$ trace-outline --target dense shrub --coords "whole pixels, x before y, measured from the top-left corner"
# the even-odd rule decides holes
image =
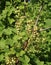
[[[50,25],[51,27],[51,21],[50,23],[51,19],[51,7],[50,9],[51,5],[51,1],[49,0],[31,0],[27,2],[20,0],[0,0],[0,65],[51,65],[51,29]]]

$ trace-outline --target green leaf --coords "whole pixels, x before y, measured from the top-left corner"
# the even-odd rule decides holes
[[[50,3],[49,1],[48,6],[51,6],[51,2]]]
[[[0,41],[0,49],[5,49],[6,47],[5,41],[6,40],[2,39]]]
[[[9,18],[8,16],[8,20],[11,25],[14,21],[15,22],[16,21],[12,18]]]
[[[25,53],[26,52],[22,50],[21,52],[20,50],[20,56],[23,56]]]
[[[37,65],[38,65],[41,64],[39,65],[44,65],[44,62],[37,59],[35,62],[37,63]]]
[[[4,55],[2,54],[0,54],[0,62],[4,60]]]
[[[13,49],[15,48],[14,47],[10,48],[10,51],[8,53],[8,55],[12,55],[13,53],[13,55],[17,52]]]
[[[46,19],[46,21],[45,19],[46,25],[44,26],[49,27],[51,26],[51,19]]]
[[[11,15],[15,10],[15,8],[14,7],[10,8],[12,7],[8,8],[9,10],[7,15],[10,16],[11,16]]]
[[[3,30],[3,34],[9,35],[12,34],[12,29],[10,28],[5,29]]]
[[[6,6],[8,6],[12,4],[8,1],[6,1]]]
[[[27,55],[23,55],[25,56],[20,57],[20,61],[24,64],[28,64],[30,60],[30,59]]]
[[[13,39],[9,38],[7,39],[6,39],[5,43],[8,45],[13,46],[14,44],[14,43]]]
[[[30,60],[30,59],[26,54],[25,56],[25,61],[27,64]]]

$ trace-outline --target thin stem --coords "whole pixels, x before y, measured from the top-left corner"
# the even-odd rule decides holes
[[[49,28],[41,29],[40,28],[40,32],[43,31],[50,29],[51,29],[51,27],[47,27]]]
[[[12,2],[12,0],[11,0],[11,4]]]
[[[39,24],[38,23],[38,21],[40,17],[40,13],[42,9],[42,6],[40,6],[39,12],[39,16],[38,14],[37,18],[35,22],[35,25]]]

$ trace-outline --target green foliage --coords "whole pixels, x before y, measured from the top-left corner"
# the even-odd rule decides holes
[[[51,26],[50,28],[51,24],[51,1],[49,0],[30,0],[30,2],[21,2],[21,0],[0,0],[0,65],[51,65],[51,28],[50,30]]]

